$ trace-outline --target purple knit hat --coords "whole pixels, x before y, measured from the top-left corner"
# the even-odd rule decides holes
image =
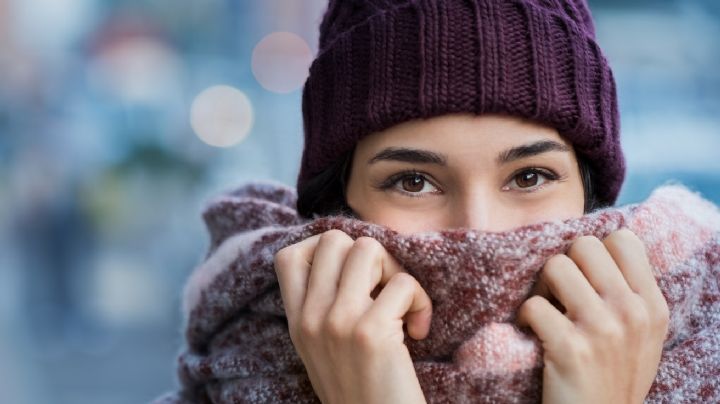
[[[595,39],[594,26],[586,0],[330,0],[320,27],[320,49],[304,86],[302,102],[305,142],[297,184],[298,189],[353,148],[362,137],[405,121],[452,113],[505,113],[526,118],[552,126],[584,156],[593,170],[593,186],[601,204],[614,205],[624,179],[625,165],[619,138],[619,118],[615,83],[612,72]]]

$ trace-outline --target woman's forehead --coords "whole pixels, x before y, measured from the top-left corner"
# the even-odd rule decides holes
[[[556,147],[548,147],[562,152],[561,148],[571,149],[571,144],[561,137],[554,128],[527,120],[501,115],[479,115],[455,114],[405,122],[382,131],[374,133],[361,140],[358,145],[358,152],[369,159],[386,149],[406,148],[410,149],[429,150],[448,157],[454,155],[472,153],[478,155],[495,155],[513,148],[541,143],[549,144],[554,143]]]

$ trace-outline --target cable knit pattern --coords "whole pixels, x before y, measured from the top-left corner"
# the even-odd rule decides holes
[[[364,136],[405,121],[453,113],[502,113],[523,117],[552,126],[584,156],[598,175],[592,176],[601,202],[610,206],[615,202],[625,175],[625,162],[620,146],[616,87],[612,72],[595,39],[595,31],[588,7],[584,0],[331,0],[320,26],[319,52],[311,66],[302,97],[305,142],[297,184],[298,189],[354,147]]]
[[[421,386],[429,403],[532,403],[541,401],[542,347],[534,335],[513,325],[517,309],[525,301],[545,261],[551,256],[565,252],[574,239],[584,234],[602,238],[623,226],[632,230],[644,241],[656,279],[668,303],[672,315],[660,366],[646,403],[720,402],[720,289],[720,212],[717,207],[681,185],[666,185],[655,190],[647,200],[637,204],[608,208],[574,219],[533,224],[502,232],[456,229],[403,235],[383,226],[343,216],[330,216],[308,220],[300,218],[294,210],[295,190],[275,182],[251,182],[210,200],[202,213],[211,239],[205,261],[196,268],[186,285],[184,301],[186,343],[177,361],[181,390],[158,399],[156,403],[313,403],[318,401],[291,342],[273,264],[274,253],[281,248],[330,229],[341,229],[352,237],[369,236],[378,240],[421,284],[433,301],[433,317],[428,338],[417,341],[405,336]]]

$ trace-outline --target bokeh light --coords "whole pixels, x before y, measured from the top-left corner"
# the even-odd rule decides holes
[[[302,86],[308,74],[309,67],[313,58],[312,52],[306,41],[296,34],[288,32],[275,32],[266,36],[255,46],[252,56],[252,70],[255,77],[262,87],[276,93],[288,93],[296,90]]]
[[[89,78],[92,85],[98,88],[104,89],[113,95],[128,102],[147,103],[161,103],[177,97],[179,90],[181,63],[173,49],[162,42],[153,38],[141,37],[115,40],[102,47],[98,55],[90,66],[89,73]]]
[[[191,107],[190,118],[191,125],[197,136],[207,144],[218,147],[227,147],[237,144],[246,137],[253,125],[253,110],[250,100],[242,91],[227,85],[217,85],[202,91],[194,100]]]

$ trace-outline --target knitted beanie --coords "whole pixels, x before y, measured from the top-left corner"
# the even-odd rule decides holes
[[[615,83],[612,72],[595,39],[595,30],[586,0],[331,0],[320,25],[319,51],[311,66],[303,89],[302,104],[305,142],[297,182],[298,189],[349,151],[366,135],[405,121],[451,113],[503,113],[526,118],[556,128],[562,137],[574,145],[576,153],[587,160],[593,173],[593,187],[602,205],[614,205],[626,172],[619,137],[619,118]]]

